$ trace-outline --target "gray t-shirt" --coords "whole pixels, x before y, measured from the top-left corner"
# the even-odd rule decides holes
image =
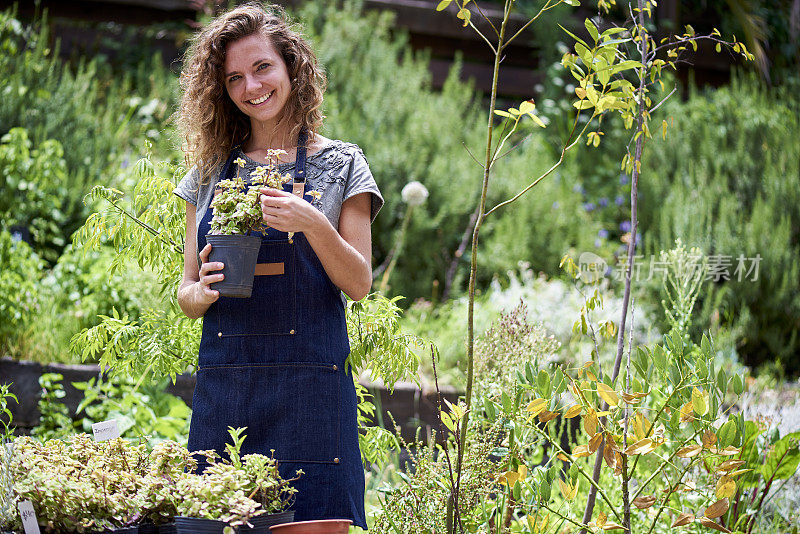
[[[364,154],[357,145],[337,140],[328,140],[321,149],[307,157],[306,171],[307,188],[319,191],[322,197],[313,200],[312,204],[325,214],[333,226],[338,230],[339,218],[343,202],[359,193],[371,192],[371,222],[385,202],[373,177]],[[220,170],[219,166],[214,168],[205,180],[201,180],[197,167],[193,167],[183,178],[173,191],[177,196],[196,206],[196,224],[199,226],[213,195]],[[243,177],[247,177],[257,166],[264,165],[253,160],[239,150],[239,155],[247,162],[241,172]],[[294,174],[294,161],[277,165],[279,172]]]

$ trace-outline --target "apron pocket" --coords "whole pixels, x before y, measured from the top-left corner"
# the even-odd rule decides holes
[[[274,449],[274,457],[282,462],[339,463],[340,453],[340,381],[342,374],[336,365],[298,362],[294,363],[217,366],[202,367],[197,373],[197,389],[202,392],[194,398],[205,400],[192,408],[198,412],[195,419],[199,427],[191,429],[200,435],[215,434],[216,449],[229,441],[227,427],[247,427],[242,448],[243,454],[254,453],[269,455]]]
[[[249,299],[242,299],[221,297],[217,302],[215,323],[218,337],[296,334],[297,324],[296,296],[297,292],[296,267],[296,245],[285,239],[271,240],[263,239],[258,258],[258,264],[282,264],[282,273],[259,276],[255,276],[252,294]]]

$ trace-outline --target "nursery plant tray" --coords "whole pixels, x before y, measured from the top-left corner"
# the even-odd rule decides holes
[[[222,534],[227,524],[223,521],[200,518],[183,517],[179,516],[175,518],[176,534]],[[270,526],[293,522],[294,518],[294,511],[289,511],[273,514],[264,514],[255,517],[250,520],[252,527],[244,526],[236,527],[236,532],[255,534],[270,534]],[[159,529],[160,534],[165,531]]]

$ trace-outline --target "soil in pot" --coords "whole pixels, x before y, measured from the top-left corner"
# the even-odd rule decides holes
[[[270,527],[271,534],[347,534],[352,521],[341,519],[329,519],[327,520],[303,521],[283,524]]]
[[[221,296],[241,298],[247,298],[251,296],[256,264],[261,243],[261,236],[231,235],[223,235],[209,234],[206,239],[212,246],[208,261],[224,263],[224,267],[221,272],[225,276],[222,281],[211,284],[211,288],[219,291]]]

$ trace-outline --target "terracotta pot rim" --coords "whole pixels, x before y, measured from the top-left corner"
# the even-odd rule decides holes
[[[287,532],[293,531],[298,528],[320,526],[320,527],[327,526],[336,527],[334,526],[342,527],[346,526],[348,527],[352,524],[352,520],[346,519],[327,519],[325,520],[320,520],[302,521],[275,525],[270,527],[270,532],[275,532],[277,533],[286,531]]]
[[[352,520],[346,519],[326,519],[322,520],[314,520],[285,523],[273,526],[277,527],[301,525],[312,524],[322,524],[347,523],[352,524]]]

